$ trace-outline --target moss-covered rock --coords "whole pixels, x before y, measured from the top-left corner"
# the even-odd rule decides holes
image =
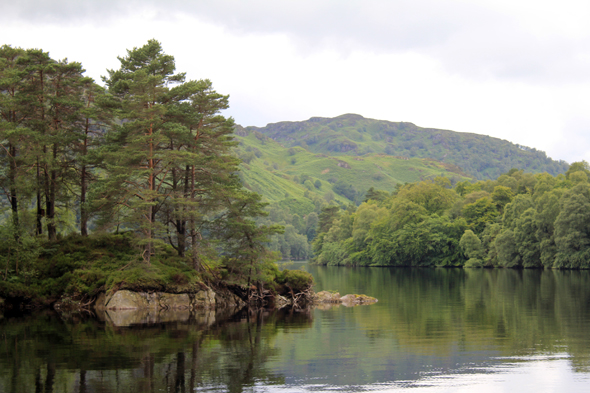
[[[375,303],[378,301],[376,298],[365,295],[349,294],[340,298],[341,303],[346,306],[350,306],[364,304],[370,304]]]
[[[375,298],[365,295],[349,294],[341,297],[339,293],[335,292],[326,291],[322,291],[315,294],[314,299],[314,303],[319,304],[341,304],[345,306],[352,306],[364,304],[369,304],[376,303],[378,300]]]
[[[340,299],[341,297],[339,293],[335,292],[326,291],[322,291],[317,293],[316,293],[314,297],[314,302],[319,303],[340,303]]]

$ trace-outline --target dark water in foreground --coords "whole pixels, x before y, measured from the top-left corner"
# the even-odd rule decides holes
[[[152,323],[137,325],[131,315],[83,315],[58,316],[50,313],[0,317],[0,392],[290,392],[313,391],[494,392],[590,392],[590,271],[544,271],[311,267],[302,265],[316,278],[316,290],[337,289],[342,293],[364,293],[378,298],[379,302],[372,306],[320,308],[308,312],[242,313],[232,317],[211,313],[150,316]]]

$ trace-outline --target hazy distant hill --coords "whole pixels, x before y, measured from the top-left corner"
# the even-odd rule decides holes
[[[255,131],[267,136],[287,147],[299,146],[312,153],[333,156],[363,156],[371,154],[385,154],[391,156],[413,158],[427,158],[458,166],[466,173],[478,179],[494,179],[512,168],[516,168],[535,173],[546,172],[555,175],[565,172],[569,166],[566,162],[553,160],[547,157],[545,153],[532,148],[517,145],[505,140],[482,135],[419,127],[411,123],[367,119],[357,114],[347,114],[333,118],[323,118],[315,117],[305,121],[272,123],[264,127],[245,127],[247,132]]]

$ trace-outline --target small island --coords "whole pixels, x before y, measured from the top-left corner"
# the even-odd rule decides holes
[[[260,195],[243,187],[239,174],[239,160],[232,151],[236,144],[233,138],[234,121],[219,114],[228,107],[228,96],[217,93],[209,80],[186,80],[184,72],[176,73],[174,57],[165,53],[157,40],[150,40],[146,45],[128,51],[127,56],[119,58],[121,68],[107,71],[104,88],[86,76],[80,63],[52,59],[47,52],[36,49],[26,50],[5,45],[0,48],[0,79],[1,137],[3,146],[1,183],[7,208],[0,231],[0,305],[6,308],[28,308],[51,307],[63,310],[73,308],[190,308],[229,304],[274,305],[276,298],[297,306],[312,300],[312,276],[302,271],[279,271],[274,261],[279,258],[266,247],[269,237],[284,230],[281,226],[259,224],[259,219],[267,214]]]

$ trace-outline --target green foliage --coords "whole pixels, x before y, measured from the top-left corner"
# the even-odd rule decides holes
[[[503,186],[496,186],[491,196],[492,200],[497,206],[499,212],[503,212],[504,207],[511,202],[514,196],[513,192],[510,188]]]
[[[483,267],[484,252],[481,241],[471,230],[466,230],[460,240],[460,246],[466,256],[469,260],[465,263],[465,267]]]
[[[522,266],[521,258],[518,252],[518,246],[516,243],[513,231],[511,229],[507,229],[499,234],[496,238],[494,244],[495,248],[496,248],[498,264],[503,267],[507,267],[511,268],[518,267]]]
[[[447,189],[444,182],[436,179],[400,186],[388,197],[374,190],[370,190],[371,197],[354,211],[333,210],[325,214],[314,243],[316,255],[315,260],[318,264],[377,266],[462,266],[466,267],[551,268],[590,269],[590,187],[584,169],[577,170],[566,176],[553,177],[547,174],[530,175],[514,169],[492,181],[469,183],[458,183],[454,191]]]
[[[38,268],[35,263],[40,253],[41,249],[38,239],[29,234],[20,227],[16,227],[13,221],[0,227],[0,276],[5,281],[21,282],[28,284],[32,278],[36,277],[39,273]]]
[[[255,224],[254,218],[268,214],[263,210],[264,204],[260,202],[261,195],[243,191],[227,197],[226,210],[221,218],[212,224],[212,229],[223,244],[224,254],[222,260],[224,266],[228,273],[227,280],[250,288],[254,284],[267,282],[273,279],[267,275],[267,266],[276,260],[276,255],[265,248],[271,235],[283,232],[283,228],[275,225],[267,226]]]
[[[195,292],[202,288],[203,280],[187,261],[179,258],[172,249],[163,250],[147,268],[139,256],[135,245],[134,236],[131,232],[120,234],[99,234],[86,237],[78,235],[71,235],[54,243],[43,244],[38,250],[38,257],[32,258],[27,262],[36,274],[27,280],[23,277],[7,281],[0,281],[0,295],[7,297],[22,297],[33,303],[50,303],[64,297],[84,301],[90,300],[100,292],[109,292],[121,289],[141,291]]]
[[[354,201],[357,195],[357,191],[351,184],[347,184],[347,183],[341,180],[340,180],[334,184],[333,187],[334,192],[352,201]]]
[[[234,121],[219,114],[228,107],[228,96],[217,93],[209,80],[186,80],[184,72],[177,73],[174,57],[165,53],[159,41],[149,40],[145,45],[128,50],[126,56],[118,58],[121,66],[104,76],[106,91],[85,76],[81,63],[52,60],[47,52],[35,49],[25,50],[4,45],[0,49],[0,143],[2,147],[0,181],[5,222],[0,235],[5,240],[0,261],[3,271],[3,288],[44,299],[68,296],[79,299],[91,298],[101,291],[122,288],[149,290],[192,291],[200,285],[204,277],[215,279],[219,276],[213,269],[226,269],[230,280],[246,285],[273,281],[270,262],[276,257],[267,247],[270,236],[283,231],[278,225],[259,225],[255,220],[264,216],[260,195],[245,190],[240,182],[239,161],[231,151],[237,144],[233,139]],[[308,235],[294,231],[306,232],[302,216],[323,207],[319,195],[308,195],[310,199],[281,201],[300,216],[287,231],[290,247],[298,257],[309,257]],[[248,162],[269,167],[272,161],[262,160],[265,152],[254,145],[239,152]],[[99,235],[102,231],[132,232],[118,250],[98,244],[106,236],[109,242],[118,243],[114,235]],[[268,139],[260,133],[252,133],[258,145],[264,146]],[[308,192],[317,190],[309,176],[302,181]],[[304,148],[293,148],[293,159]],[[49,242],[40,244],[45,233]],[[72,236],[79,231],[82,237]]]
[[[536,211],[531,207],[523,212],[518,219],[514,231],[514,235],[516,243],[518,246],[518,251],[522,259],[522,266],[525,268],[533,268],[542,267],[542,263],[540,257],[540,245],[536,235],[537,235],[537,228],[535,218]]]
[[[289,292],[300,293],[305,291],[311,288],[313,284],[313,277],[310,273],[300,270],[290,270],[286,269],[279,273],[276,280],[278,284],[284,286],[287,291],[283,290],[278,292]]]
[[[487,225],[494,222],[499,215],[496,204],[488,197],[484,197],[464,206],[462,212],[463,215],[474,232],[479,234],[484,230]]]
[[[589,187],[587,183],[583,183],[564,193],[560,201],[560,212],[556,219],[554,224],[555,228],[554,238],[557,251],[554,266],[562,268],[590,268],[590,208]]]

